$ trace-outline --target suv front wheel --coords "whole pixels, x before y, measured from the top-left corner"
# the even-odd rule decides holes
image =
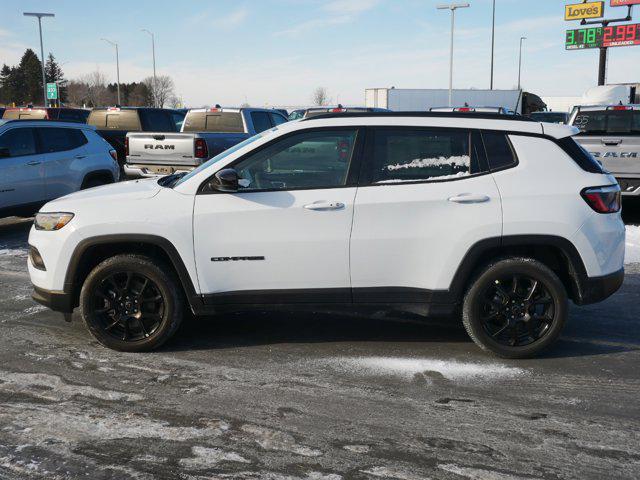
[[[474,279],[465,296],[463,304],[463,323],[472,340],[483,349],[505,358],[527,358],[535,355],[553,343],[561,333],[568,314],[567,294],[563,284],[555,273],[539,261],[529,258],[516,257],[499,259],[485,267]]]
[[[174,335],[182,320],[183,314],[183,298],[182,291],[171,269],[163,263],[140,255],[123,254],[108,258],[95,267],[88,276],[83,285],[80,296],[81,315],[90,331],[102,345],[116,350],[133,352],[148,351],[158,348]]]

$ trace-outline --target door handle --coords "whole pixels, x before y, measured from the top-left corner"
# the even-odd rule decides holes
[[[345,207],[344,203],[331,201],[318,201],[313,203],[305,205],[304,206],[305,209],[319,211],[337,210],[342,209]]]
[[[603,145],[608,146],[616,146],[622,143],[622,139],[604,139],[602,140],[601,140]]]
[[[87,157],[87,155],[76,155],[75,158],[78,159],[83,159]]]
[[[466,204],[479,203],[483,203],[489,201],[491,197],[481,194],[475,194],[463,193],[448,198],[448,201],[457,203]]]
[[[38,165],[42,163],[41,161],[34,161],[36,160],[28,162],[27,161],[26,165],[33,166],[34,166]]]

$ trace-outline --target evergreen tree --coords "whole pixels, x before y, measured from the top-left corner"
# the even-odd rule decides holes
[[[43,89],[41,73],[41,63],[33,50],[27,48],[21,59],[18,69],[22,87],[18,87],[23,91],[17,93],[21,97],[20,102],[28,104],[41,105],[43,101]]]
[[[67,101],[66,94],[67,81],[64,77],[64,74],[61,68],[56,61],[52,53],[49,53],[47,60],[45,64],[45,77],[47,83],[54,83],[54,82],[58,84],[58,88],[59,100],[61,104]]]
[[[0,104],[9,104],[12,100],[13,95],[10,90],[10,86],[11,68],[4,63],[0,72]]]

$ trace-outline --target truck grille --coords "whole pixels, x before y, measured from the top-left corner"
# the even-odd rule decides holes
[[[640,188],[640,178],[617,178],[617,180],[623,193],[630,193],[635,191]]]

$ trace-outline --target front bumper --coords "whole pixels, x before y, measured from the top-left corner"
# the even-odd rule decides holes
[[[43,289],[35,286],[32,295],[33,300],[40,304],[45,306],[55,311],[65,313],[72,313],[74,308],[72,294],[59,291],[54,291]]]
[[[598,277],[587,277],[582,281],[580,298],[578,303],[581,305],[585,305],[599,302],[604,300],[614,294],[621,286],[624,280],[624,268],[610,274]]]

